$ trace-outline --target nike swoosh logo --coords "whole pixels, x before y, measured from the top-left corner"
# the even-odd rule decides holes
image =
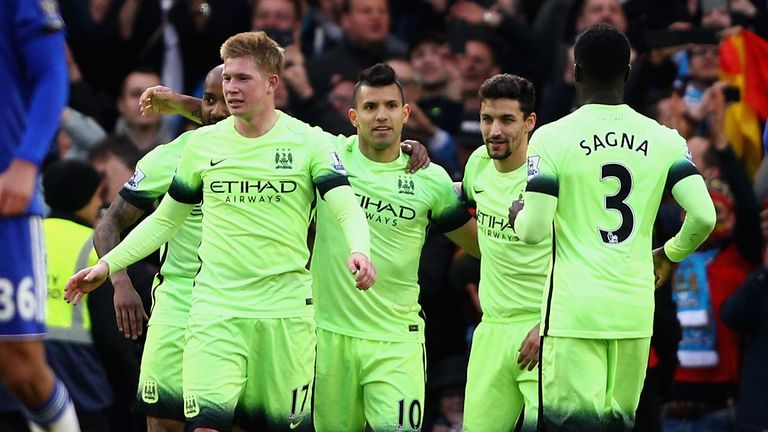
[[[226,160],[226,158],[215,162],[212,159],[210,162],[210,166],[213,167],[219,164],[225,160]]]
[[[303,421],[299,420],[301,421],[295,423],[291,422],[289,424],[290,429],[293,430],[297,428],[301,423]]]
[[[473,187],[473,191],[475,194],[479,194],[484,192],[484,190],[479,190]]]

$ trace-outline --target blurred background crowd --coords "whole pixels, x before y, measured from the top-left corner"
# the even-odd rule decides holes
[[[45,199],[53,210],[79,211],[87,205],[109,206],[143,154],[195,126],[181,117],[139,114],[139,97],[146,88],[160,84],[200,98],[205,73],[220,62],[219,45],[230,36],[247,30],[263,30],[285,48],[286,62],[277,99],[278,108],[331,133],[354,134],[347,116],[359,70],[385,60],[396,70],[412,112],[402,138],[418,140],[427,147],[431,157],[459,181],[468,155],[483,142],[480,132],[478,89],[484,80],[502,71],[528,77],[536,86],[538,126],[556,120],[576,108],[572,45],[579,32],[595,22],[607,22],[626,33],[632,45],[632,71],[625,93],[628,104],[686,137],[694,162],[704,176],[719,214],[717,227],[702,249],[679,265],[670,283],[658,291],[652,353],[637,425],[639,431],[768,431],[768,282],[763,246],[768,232],[768,212],[761,212],[768,197],[768,167],[763,157],[768,100],[768,0],[70,0],[58,0],[66,26],[70,97],[47,161],[76,159],[89,163],[101,177],[94,179],[85,171],[44,170]],[[444,432],[461,430],[466,361],[473,330],[481,316],[478,297],[479,265],[441,235],[429,233],[420,267],[421,303],[427,316],[428,394],[424,431]],[[94,292],[88,300],[95,360],[87,372],[69,370],[75,388],[63,377],[82,417],[106,420],[113,431],[142,431],[145,420],[131,413],[143,340],[125,340],[116,327],[111,287]],[[159,265],[155,255],[128,270],[149,314],[152,278]],[[678,206],[664,203],[655,226],[658,245],[676,232],[682,220]],[[26,430],[16,407],[0,397],[0,431]],[[48,303],[60,301],[63,283],[51,284]]]

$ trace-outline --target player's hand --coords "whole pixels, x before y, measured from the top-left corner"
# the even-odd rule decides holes
[[[517,200],[514,200],[509,208],[509,214],[508,214],[510,226],[513,227],[517,216],[521,212],[524,207],[522,193]]]
[[[5,171],[0,174],[0,216],[16,216],[22,214],[27,208],[32,198],[37,182],[37,166],[30,162],[20,159],[14,159]]]
[[[431,161],[428,154],[426,147],[416,140],[406,140],[401,143],[401,150],[410,157],[409,161],[406,167],[406,172],[412,174],[420,169],[428,167]]]
[[[149,319],[145,312],[141,298],[134,288],[126,272],[122,271],[114,274],[111,278],[114,288],[114,296],[113,300],[117,325],[120,332],[124,334],[125,338],[136,340],[142,335],[144,322]]]
[[[665,254],[663,246],[653,250],[653,257],[655,277],[655,286],[658,290],[669,278],[673,264]]]
[[[376,271],[372,262],[363,254],[359,252],[352,252],[348,261],[348,269],[355,275],[356,287],[361,290],[367,290],[374,284],[376,277]]]
[[[109,273],[109,265],[104,261],[100,260],[95,266],[88,267],[78,272],[67,281],[64,292],[64,299],[69,303],[76,304],[82,299],[84,295],[96,289],[106,281]]]
[[[519,348],[518,363],[521,370],[526,369],[530,371],[534,369],[538,363],[540,346],[540,341],[539,324],[537,323],[530,331]]]
[[[153,113],[168,114],[175,114],[179,113],[178,109],[181,104],[181,96],[170,88],[161,85],[157,85],[146,89],[140,97],[139,103],[142,116],[147,116]]]

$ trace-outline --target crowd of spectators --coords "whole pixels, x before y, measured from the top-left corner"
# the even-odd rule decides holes
[[[641,431],[759,431],[768,430],[768,376],[764,364],[768,357],[768,262],[762,252],[768,232],[768,213],[760,211],[768,193],[768,166],[764,163],[761,139],[768,103],[767,87],[751,86],[753,82],[768,84],[768,2],[761,0],[216,0],[58,0],[66,26],[70,97],[47,161],[76,159],[90,163],[103,179],[98,191],[103,205],[108,207],[142,155],[194,125],[182,118],[140,114],[138,98],[146,88],[160,84],[199,98],[206,72],[221,62],[218,47],[230,36],[243,31],[263,30],[285,48],[286,62],[276,102],[278,108],[331,133],[354,134],[347,117],[359,71],[377,62],[387,62],[396,70],[412,110],[402,138],[418,140],[427,147],[431,157],[459,181],[469,153],[483,144],[480,132],[478,88],[488,78],[502,71],[522,75],[536,84],[539,127],[574,110],[573,43],[578,33],[593,23],[606,21],[627,34],[632,45],[632,71],[626,90],[626,103],[686,137],[694,162],[706,180],[718,213],[718,226],[701,250],[679,265],[670,283],[658,291],[652,354],[636,427]],[[477,293],[478,261],[458,251],[442,234],[428,233],[420,268],[421,304],[427,316],[428,394],[424,431],[460,431],[466,361],[473,329],[481,317]],[[90,300],[94,342],[111,387],[102,389],[113,405],[105,410],[113,431],[142,431],[143,421],[131,416],[142,340],[125,340],[116,328],[110,289],[100,289]],[[151,258],[131,268],[135,287],[142,295],[149,315],[151,282],[158,263]],[[675,204],[664,204],[658,216],[656,238],[661,245],[683,220]],[[0,414],[0,430],[25,427],[10,412]],[[734,48],[742,64],[764,60],[762,68],[733,69]]]

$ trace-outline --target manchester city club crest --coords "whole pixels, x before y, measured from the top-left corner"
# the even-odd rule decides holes
[[[293,159],[292,154],[290,148],[277,148],[275,156],[275,169],[289,169],[293,168]]]
[[[152,404],[158,402],[158,395],[156,382],[153,380],[147,380],[143,383],[142,394],[142,399],[145,403]]]
[[[410,176],[398,176],[398,192],[402,194],[414,195],[414,190],[415,186],[413,180]]]

